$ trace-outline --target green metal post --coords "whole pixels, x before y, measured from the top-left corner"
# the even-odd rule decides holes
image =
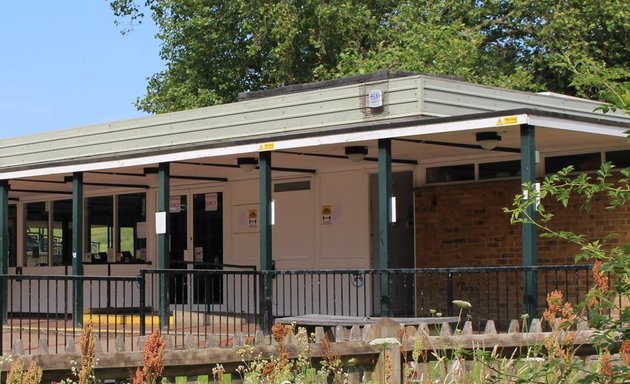
[[[72,272],[74,276],[83,276],[83,231],[84,227],[83,222],[83,172],[73,172],[72,225]],[[83,310],[83,281],[75,281],[73,285],[73,293],[74,297],[73,308],[73,324],[76,329],[82,326]]]
[[[264,272],[273,270],[272,241],[271,204],[272,191],[271,188],[272,181],[271,176],[271,152],[259,152],[259,204],[260,252],[260,268],[262,272],[262,292],[260,305],[262,318],[262,327],[264,332],[270,333],[273,324],[272,311],[272,275]]]
[[[379,268],[386,271],[389,267],[389,260],[391,236],[391,225],[390,221],[391,215],[392,178],[391,173],[391,140],[387,139],[379,139],[378,144],[379,151],[378,156],[378,209],[379,231]],[[380,291],[381,297],[381,316],[391,316],[390,299],[389,275],[382,272],[381,277]]]
[[[535,130],[533,126],[525,124],[520,128],[521,138],[521,183],[536,182]],[[529,223],[522,224],[522,261],[524,266],[533,266],[537,265],[537,246],[536,229],[534,225]],[[525,310],[528,315],[530,320],[537,317],[537,277],[535,271],[526,271],[524,280],[525,286],[524,291],[524,302]],[[527,213],[534,221],[536,217],[536,207],[533,205],[528,208]]]
[[[0,180],[0,274],[4,275],[8,273],[8,264],[9,260],[8,245],[9,240],[8,225],[8,201],[9,185],[7,180]],[[7,305],[8,301],[8,285],[6,280],[3,277],[0,281],[0,325],[4,323],[7,319],[8,309]],[[2,354],[0,347],[0,355]]]
[[[163,213],[165,222],[163,222],[165,230],[157,235],[158,241],[157,268],[160,269],[170,269],[169,241],[170,232],[169,223],[170,177],[170,163],[160,163],[158,173],[158,191],[157,212]],[[159,303],[158,307],[160,328],[162,330],[167,330],[169,322],[169,276],[162,272],[159,276]]]

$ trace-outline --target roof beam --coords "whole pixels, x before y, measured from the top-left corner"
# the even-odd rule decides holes
[[[211,163],[202,163],[182,161],[179,161],[174,164],[181,164],[198,166],[217,167],[240,168],[238,165],[231,164]],[[318,172],[314,169],[301,168],[285,167],[271,167],[272,171],[290,172],[301,173],[305,173],[314,174]],[[258,169],[258,167],[255,168]]]
[[[429,140],[413,139],[403,138],[395,138],[391,140],[402,142],[406,142],[418,144],[424,144],[450,147],[470,149],[477,149],[487,151],[493,151],[515,153],[520,153],[520,149],[516,148],[504,147],[496,147],[493,149],[483,149],[480,145],[472,144],[454,143],[437,141]]]
[[[335,155],[331,154],[313,153],[299,152],[279,150],[274,152],[278,153],[303,156],[319,157],[328,158],[343,159],[348,160],[348,157],[345,155]],[[391,159],[391,163],[406,164],[416,165],[419,163],[415,160],[399,159]],[[364,159],[365,161],[378,162],[378,157],[365,157]]]

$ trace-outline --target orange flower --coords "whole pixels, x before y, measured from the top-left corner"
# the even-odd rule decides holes
[[[607,352],[604,352],[600,358],[599,373],[605,377],[606,379],[610,379],[612,375],[613,371],[613,366],[612,366],[610,353],[606,351]]]
[[[599,289],[602,294],[606,294],[609,289],[609,281],[608,277],[604,275],[601,271],[603,265],[602,261],[598,260],[594,263],[592,270],[595,282],[595,286]]]
[[[280,323],[276,323],[272,328],[272,334],[276,342],[281,343],[284,339],[288,333],[287,329],[284,325]]]
[[[163,337],[161,337],[158,330],[154,330],[147,340],[144,347],[143,352],[144,359],[143,376],[147,383],[152,384],[157,383],[157,379],[161,376],[164,368],[163,353],[166,346],[166,343]]]
[[[629,367],[630,367],[630,340],[623,340],[621,345],[620,354],[621,357],[625,364]]]

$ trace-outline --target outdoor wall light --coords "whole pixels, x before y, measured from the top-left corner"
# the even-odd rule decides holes
[[[253,157],[240,157],[238,158],[237,159],[237,163],[239,167],[240,168],[246,172],[249,172],[256,168],[258,164],[258,159]]]
[[[354,162],[360,162],[364,159],[368,152],[368,148],[365,146],[348,146],[346,147],[345,148],[345,154],[348,158],[350,160]]]
[[[501,140],[501,136],[496,132],[477,132],[476,135],[476,141],[483,149],[487,150],[491,150],[495,148]]]

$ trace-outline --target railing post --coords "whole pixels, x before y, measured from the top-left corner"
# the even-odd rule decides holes
[[[141,270],[138,276],[139,292],[140,317],[140,335],[145,337],[146,333],[146,315],[145,311],[146,305],[146,275],[144,270]]]
[[[452,272],[448,270],[447,277],[447,310],[448,316],[453,316],[454,312],[453,301],[454,300],[453,295],[453,279]]]

